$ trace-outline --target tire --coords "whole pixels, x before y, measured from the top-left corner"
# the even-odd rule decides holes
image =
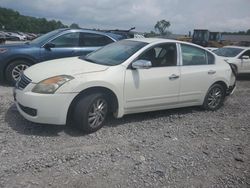
[[[218,109],[223,105],[226,94],[225,88],[220,84],[213,84],[209,89],[204,100],[203,104],[203,108],[206,110],[214,111]]]
[[[9,84],[14,85],[19,78],[21,73],[30,66],[31,66],[31,63],[28,62],[24,60],[18,60],[11,62],[7,67],[5,72],[6,80]]]
[[[102,127],[106,119],[108,112],[108,102],[104,94],[98,93],[94,93],[83,97],[79,99],[75,106],[73,114],[73,125],[87,133],[91,133],[96,131]],[[99,108],[98,107],[99,104]]]

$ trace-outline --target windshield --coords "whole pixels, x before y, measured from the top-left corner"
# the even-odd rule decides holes
[[[32,44],[39,44],[45,42],[53,36],[61,32],[62,30],[63,29],[59,29],[52,31],[43,35],[42,35],[39,37],[35,39],[30,42]]]
[[[112,65],[117,65],[122,63],[130,57],[140,49],[146,45],[147,45],[147,43],[135,41],[125,40],[121,40],[123,41],[116,42],[106,46],[84,57],[81,57],[81,59],[83,59],[87,61],[99,64],[107,65],[114,66]]]
[[[243,51],[243,49],[237,48],[228,48],[224,47],[226,48],[220,48],[213,52],[219,56],[228,57],[234,57],[238,55],[239,53]]]

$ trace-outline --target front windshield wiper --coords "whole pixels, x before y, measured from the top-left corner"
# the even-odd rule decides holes
[[[102,63],[104,62],[100,63],[98,62],[93,60],[86,57],[79,57],[80,59],[93,63],[101,65],[112,66],[114,66],[108,63]]]

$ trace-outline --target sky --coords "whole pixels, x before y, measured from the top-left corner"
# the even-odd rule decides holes
[[[75,23],[84,28],[115,29],[128,29],[132,27],[136,27],[136,31],[147,32],[154,30],[154,26],[157,21],[164,19],[170,21],[171,25],[169,29],[172,33],[179,34],[186,34],[194,29],[208,29],[212,31],[245,31],[250,28],[250,0],[0,0],[0,7],[10,8],[18,11],[24,15],[38,17],[43,17],[50,20],[53,19],[63,21],[61,22],[67,25]]]

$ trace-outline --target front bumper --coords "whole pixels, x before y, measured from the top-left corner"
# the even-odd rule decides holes
[[[229,87],[226,92],[226,94],[227,96],[233,94],[236,88],[236,84],[232,85],[234,86],[229,86]]]
[[[67,115],[69,107],[72,101],[77,94],[78,93],[70,93],[48,94],[42,94],[34,93],[30,91],[25,91],[14,88],[14,97],[15,103],[19,112],[24,118],[28,120],[36,123],[49,124],[63,125],[66,124],[67,119]]]

